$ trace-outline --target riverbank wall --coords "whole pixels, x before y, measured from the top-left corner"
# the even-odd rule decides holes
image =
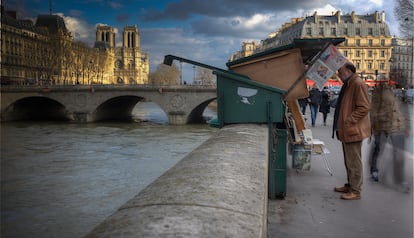
[[[86,237],[229,237],[266,237],[267,232],[268,170],[268,125],[244,124],[225,126],[210,138],[162,175],[91,231]]]

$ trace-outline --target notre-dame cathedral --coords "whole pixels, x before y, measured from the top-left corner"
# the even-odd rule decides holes
[[[148,52],[141,54],[140,37],[137,26],[125,26],[124,28],[122,40],[122,46],[116,46],[115,39],[115,33],[113,27],[101,25],[97,26],[95,47],[101,47],[103,46],[113,52],[114,58],[113,60],[114,64],[114,76],[117,83],[136,84],[145,84],[148,82],[149,66],[149,59]]]

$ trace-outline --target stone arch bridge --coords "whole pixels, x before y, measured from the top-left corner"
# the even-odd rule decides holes
[[[1,121],[8,121],[25,119],[29,116],[36,119],[46,115],[48,118],[68,120],[78,122],[92,122],[108,120],[123,120],[132,118],[132,111],[136,104],[141,101],[148,101],[156,103],[165,112],[168,117],[169,123],[173,125],[180,125],[190,123],[197,123],[202,121],[202,113],[209,103],[216,99],[216,86],[177,86],[169,87],[138,85],[94,85],[90,86],[78,85],[70,86],[27,87],[7,86],[1,86]]]

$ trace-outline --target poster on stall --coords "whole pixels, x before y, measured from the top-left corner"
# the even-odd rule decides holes
[[[321,90],[323,86],[338,69],[347,62],[347,58],[342,55],[333,44],[330,44],[320,55],[317,60],[313,63],[307,72],[306,77],[314,81]]]

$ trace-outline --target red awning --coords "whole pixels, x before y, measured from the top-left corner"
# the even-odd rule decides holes
[[[370,87],[375,87],[377,85],[384,84],[395,85],[396,83],[395,81],[391,80],[377,80],[367,79],[369,80],[365,80],[365,83]]]
[[[331,87],[332,86],[342,86],[343,84],[343,83],[337,80],[333,79],[329,79],[324,85],[325,86]],[[307,86],[312,87],[314,83],[314,81],[310,79],[306,79]]]

